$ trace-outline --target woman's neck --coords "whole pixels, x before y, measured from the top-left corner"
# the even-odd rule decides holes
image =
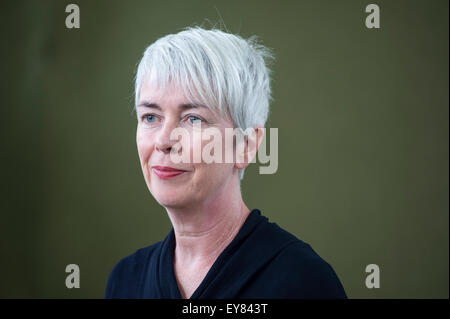
[[[173,226],[175,234],[175,252],[174,257],[176,264],[188,267],[204,266],[213,263],[218,256],[234,238],[249,215],[250,211],[245,204],[242,199],[239,187],[232,187],[231,189],[220,191],[212,198],[196,206],[188,209],[180,210],[167,209],[168,214]]]

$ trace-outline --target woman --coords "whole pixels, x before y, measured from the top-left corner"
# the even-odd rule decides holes
[[[264,133],[263,129],[268,115],[270,95],[270,73],[265,63],[271,58],[270,52],[253,38],[246,39],[217,30],[206,30],[196,27],[161,38],[147,48],[138,67],[136,78],[137,144],[142,171],[149,190],[159,204],[165,208],[173,227],[163,241],[138,250],[118,263],[109,276],[105,297],[113,298],[346,298],[345,292],[332,267],[317,255],[310,246],[269,221],[258,209],[249,210],[241,197],[240,184],[244,170],[256,155]],[[217,157],[215,161],[206,161],[204,157],[207,143],[213,143],[209,147]],[[227,133],[233,128],[238,128],[242,134],[233,136],[232,142],[227,144]],[[217,138],[212,142],[201,135],[207,130],[215,130]],[[231,151],[233,161],[224,160]]]

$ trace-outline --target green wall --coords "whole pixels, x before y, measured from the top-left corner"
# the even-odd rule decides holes
[[[66,29],[65,24],[67,1],[10,1],[0,4],[2,120],[2,188],[0,236],[0,298],[102,298],[108,274],[119,259],[164,238],[171,226],[165,210],[156,203],[148,191],[140,170],[135,142],[136,119],[133,110],[133,80],[135,67],[145,47],[161,36],[180,31],[183,27],[202,23],[206,27],[223,20],[230,31],[246,37],[255,34],[275,52],[276,60],[273,65],[273,100],[268,127],[279,127],[279,169],[275,175],[259,175],[255,163],[247,172],[242,186],[245,200],[249,208],[259,208],[271,220],[310,244],[316,252],[331,264],[340,278],[350,298],[449,298],[449,183],[448,158],[449,126],[448,1],[374,1],[381,7],[381,29],[367,29],[364,24],[367,1],[88,1],[73,0],[81,10],[81,29]],[[65,285],[65,266],[72,263],[79,264],[81,271],[81,288],[68,290]],[[380,289],[367,289],[365,267],[373,262],[381,267],[381,285]]]

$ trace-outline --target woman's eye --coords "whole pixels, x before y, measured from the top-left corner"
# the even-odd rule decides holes
[[[195,116],[190,115],[192,116],[188,116],[188,120],[192,123],[191,124],[197,123],[201,123],[204,121],[200,118]]]
[[[155,121],[156,119],[157,118],[153,115],[145,115],[144,117],[144,121],[148,123],[151,123]]]

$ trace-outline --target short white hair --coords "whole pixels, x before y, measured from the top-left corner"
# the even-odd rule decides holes
[[[194,103],[200,103],[210,108],[213,112],[230,116],[235,127],[243,130],[260,125],[264,127],[268,117],[269,109],[269,104],[271,100],[270,71],[266,64],[274,58],[271,51],[266,47],[258,43],[256,35],[244,40],[240,35],[227,33],[217,29],[206,30],[200,27],[189,27],[178,33],[167,35],[159,39],[147,47],[138,66],[135,81],[135,105],[137,106],[143,80],[154,88],[165,90],[171,83],[182,89],[189,100]],[[240,179],[242,179],[244,170],[240,171]]]

